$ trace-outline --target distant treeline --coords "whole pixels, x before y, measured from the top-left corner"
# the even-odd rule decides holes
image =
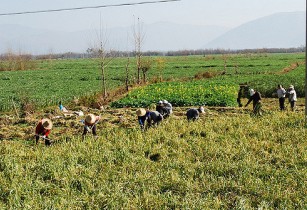
[[[290,53],[305,52],[305,45],[300,47],[292,48],[272,48],[250,49],[237,50],[225,49],[207,49],[189,50],[185,50],[169,51],[165,52],[161,51],[148,51],[142,52],[142,56],[180,56],[199,55],[203,55],[203,56],[215,54],[235,54],[258,53]],[[35,55],[27,54],[13,55],[11,52],[9,53],[0,54],[0,60],[9,60],[13,57],[20,56],[27,59],[31,58],[32,59],[68,59],[91,58],[98,58],[100,53],[96,50],[90,48],[86,50],[86,53],[78,53],[72,52],[49,54]],[[137,52],[129,51],[111,51],[107,53],[107,56],[112,57],[135,57]]]

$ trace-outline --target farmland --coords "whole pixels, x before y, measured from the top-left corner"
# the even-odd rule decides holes
[[[166,99],[170,102],[175,106],[199,106],[203,105],[212,106],[236,106],[237,102],[236,101],[237,93],[236,95],[237,88],[234,84],[213,82],[209,81],[205,82],[201,80],[196,82],[176,82],[160,83],[147,86],[144,88],[140,88],[131,92],[124,98],[120,100],[113,102],[110,106],[117,107],[148,107],[152,104],[154,104],[159,100]]]
[[[306,131],[303,124],[303,100],[298,101],[298,112],[273,112],[276,101],[263,100],[271,110],[266,108],[267,113],[261,118],[252,118],[247,110],[237,108],[227,111],[207,109],[205,114],[196,123],[188,123],[184,115],[186,108],[176,107],[172,116],[158,127],[142,133],[138,127],[134,109],[111,109],[101,112],[92,109],[92,113],[101,114],[103,119],[98,125],[99,138],[95,139],[89,136],[83,142],[81,137],[82,126],[78,121],[83,117],[62,119],[54,119],[54,128],[50,137],[59,142],[50,147],[42,145],[35,146],[31,137],[37,120],[43,113],[38,113],[21,120],[8,119],[1,122],[1,135],[3,139],[0,144],[0,208],[5,209],[167,209],[253,209],[257,208],[268,209],[306,209]],[[155,155],[160,155],[158,160],[152,159]],[[48,114],[51,118],[56,115]]]
[[[101,90],[101,83],[97,60],[69,60],[37,61],[36,69],[24,71],[0,72],[1,103],[0,124],[0,209],[306,209],[307,146],[304,122],[304,100],[299,98],[295,112],[290,111],[288,103],[286,112],[278,111],[278,100],[271,95],[275,92],[276,84],[281,83],[286,87],[292,83],[302,97],[304,84],[304,54],[243,54],[241,55],[218,55],[154,58],[148,75],[150,84],[135,87],[127,94],[114,100],[114,105],[122,108],[114,108],[106,105],[104,110],[100,110],[80,104],[74,104],[71,100],[96,93]],[[174,114],[159,125],[142,132],[139,128],[135,111],[137,106],[151,106],[161,97],[174,100]],[[266,96],[263,100],[264,115],[260,117],[251,117],[251,105],[246,108],[236,107],[235,100],[239,83],[246,83]],[[80,111],[101,115],[101,119],[97,125],[98,139],[88,135],[84,141],[81,136],[83,127],[80,116],[64,117],[56,105],[60,99],[73,111]],[[50,137],[56,142],[51,146],[35,145],[33,139],[34,129],[38,120],[44,117],[52,119],[54,125]],[[107,82],[109,90],[113,90],[124,84],[126,59],[119,58],[114,60],[107,69]],[[12,105],[13,100],[16,104],[18,112],[18,101],[23,98],[33,100],[37,105],[36,111],[17,117]],[[204,101],[208,101],[205,111],[197,122],[188,122],[185,115],[187,108],[199,105]],[[162,71],[157,64],[158,59],[163,59],[164,67]],[[131,62],[131,81],[135,80],[135,71]],[[164,83],[157,82],[162,74]],[[242,100],[246,105],[247,99]]]
[[[207,77],[214,76],[209,80],[222,80],[223,82],[236,84],[248,82],[250,86],[259,90],[265,97],[271,97],[275,90],[276,85],[280,83],[286,86],[293,84],[296,88],[298,93],[302,98],[304,87],[304,54],[240,54],[236,55],[217,55],[197,56],[150,58],[152,61],[151,68],[148,73],[148,81],[159,81],[160,77],[165,81],[179,81],[183,79],[190,80],[202,73],[207,73]],[[36,69],[24,71],[4,71],[0,72],[0,110],[13,110],[13,102],[18,106],[22,100],[30,100],[39,107],[57,104],[59,100],[67,103],[82,96],[91,95],[101,91],[101,75],[99,67],[99,60],[91,59],[82,59],[78,60],[47,60],[37,61]],[[115,58],[106,69],[107,89],[110,91],[124,85],[125,75],[125,67],[127,63],[127,58]],[[130,83],[136,82],[135,61],[131,59],[129,68],[130,74]]]

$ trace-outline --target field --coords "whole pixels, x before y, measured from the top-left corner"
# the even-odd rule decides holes
[[[27,96],[50,105],[18,118],[10,103],[2,104],[3,110],[0,115],[0,209],[306,209],[307,146],[304,122],[304,99],[300,98],[295,112],[290,111],[288,103],[286,112],[278,112],[278,100],[274,98],[263,98],[264,115],[260,117],[251,116],[251,105],[246,108],[237,108],[234,104],[227,107],[206,106],[206,111],[198,121],[189,123],[184,115],[188,107],[183,104],[174,108],[174,114],[160,125],[143,132],[139,128],[135,112],[139,102],[123,108],[113,108],[106,105],[104,111],[70,103],[71,99],[96,92],[100,82],[98,69],[94,69],[95,61],[87,60],[62,60],[60,61],[41,61],[40,69],[18,72],[0,72],[0,80],[3,102],[13,99],[17,103],[20,96]],[[224,56],[171,57],[166,59],[162,78],[167,81],[133,89],[127,96],[135,91],[158,93],[159,85],[166,93],[173,89],[185,91],[190,87],[198,89],[219,84],[234,92],[227,101],[231,101],[235,96],[239,83],[247,82],[267,96],[272,96],[277,82],[285,85],[294,84],[299,93],[303,95],[304,77],[304,54],[261,54],[259,55],[228,55],[226,73],[224,67]],[[64,117],[55,104],[61,99],[67,102],[70,110],[101,115],[102,119],[97,126],[99,138],[95,139],[89,134],[85,140],[81,139],[83,117]],[[33,135],[36,122],[43,117],[49,117],[55,123],[50,136],[56,142],[48,148],[42,144],[34,145]],[[110,89],[118,87],[123,82],[118,78],[124,78],[125,59],[121,58],[111,65],[109,84]],[[153,81],[157,80],[157,69],[153,68],[149,72],[149,78]],[[165,86],[172,84],[182,86],[168,90]],[[55,97],[50,102],[46,101],[48,93]],[[121,100],[132,101],[128,97]],[[41,89],[44,80],[46,86]],[[36,91],[30,91],[34,86]],[[247,99],[242,100],[246,105]],[[188,97],[186,101],[193,100]]]
[[[259,90],[263,96],[270,97],[275,93],[276,86],[280,83],[287,87],[292,83],[295,87],[297,92],[300,97],[304,97],[304,54],[240,54],[236,55],[217,55],[197,56],[175,57],[154,57],[150,58],[152,62],[151,67],[148,73],[149,81],[159,81],[160,77],[165,81],[191,80],[196,77],[215,77],[210,79],[217,81],[221,80],[225,83],[232,83],[237,85],[240,83],[248,83],[252,87]],[[57,104],[61,99],[65,104],[74,99],[78,99],[82,96],[88,96],[102,91],[101,82],[101,75],[99,67],[99,60],[91,59],[81,59],[79,60],[47,60],[37,61],[37,69],[24,71],[0,71],[0,110],[12,110],[15,104],[18,108],[22,101],[31,101],[38,107],[42,107]],[[127,58],[118,58],[113,60],[106,70],[107,88],[110,91],[124,85],[125,75],[125,67],[127,63]],[[129,69],[131,82],[136,82],[135,61],[131,59]]]
[[[236,98],[237,96],[236,92],[238,88],[234,84],[228,83],[214,82],[199,80],[201,81],[183,82],[170,82],[160,83],[149,85],[144,88],[142,87],[132,91],[125,97],[110,104],[113,107],[148,107],[153,104],[154,105],[160,100],[164,99],[168,99],[171,104],[175,106],[200,106],[204,105],[211,106],[236,106],[237,104]]]

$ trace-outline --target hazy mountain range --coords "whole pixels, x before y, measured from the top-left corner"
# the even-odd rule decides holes
[[[244,24],[225,33],[212,41],[211,41],[203,46],[205,48],[214,48],[235,49],[258,48],[280,48],[297,47],[305,45],[306,21],[306,12],[293,12],[291,13],[280,13],[268,16],[251,21]]]
[[[299,47],[305,44],[305,32],[306,28],[305,17],[305,12],[294,12],[290,13],[281,13],[275,14],[254,20],[232,29],[219,26],[207,26],[183,25],[165,22],[160,22],[148,25],[143,25],[142,32],[144,39],[142,46],[142,51],[158,51],[187,50],[210,48],[236,49],[273,48],[278,48]],[[77,52],[86,52],[86,49],[93,47],[98,40],[99,30],[85,30],[73,32],[67,32],[51,30],[32,28],[19,25],[0,25],[0,53],[5,53],[10,49],[14,51],[18,51],[35,54],[50,53]],[[103,30],[104,41],[107,41],[107,48],[111,48],[114,50],[133,50],[133,27],[123,27],[119,28],[108,28]]]

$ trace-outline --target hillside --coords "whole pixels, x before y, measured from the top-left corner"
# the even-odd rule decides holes
[[[0,36],[1,38],[0,53],[7,52],[8,48],[18,52],[26,52],[34,54],[46,53],[69,52],[86,52],[87,48],[92,47],[97,40],[98,29],[86,29],[79,31],[69,32],[31,28],[18,25],[0,25]],[[144,36],[144,41],[142,46],[142,50],[147,51],[153,50],[165,51],[170,50],[193,49],[199,49],[204,40],[209,41],[226,32],[228,28],[217,26],[204,26],[184,25],[162,22],[147,25],[143,25],[142,33]],[[107,41],[106,47],[116,50],[134,50],[133,27],[132,27],[105,28],[102,33]]]
[[[292,13],[280,13],[261,18],[244,24],[229,31],[212,41],[204,45],[204,48],[212,48],[235,49],[243,49],[266,48],[282,48],[299,47],[305,45],[305,33],[306,27],[305,16],[305,12],[294,12]]]

